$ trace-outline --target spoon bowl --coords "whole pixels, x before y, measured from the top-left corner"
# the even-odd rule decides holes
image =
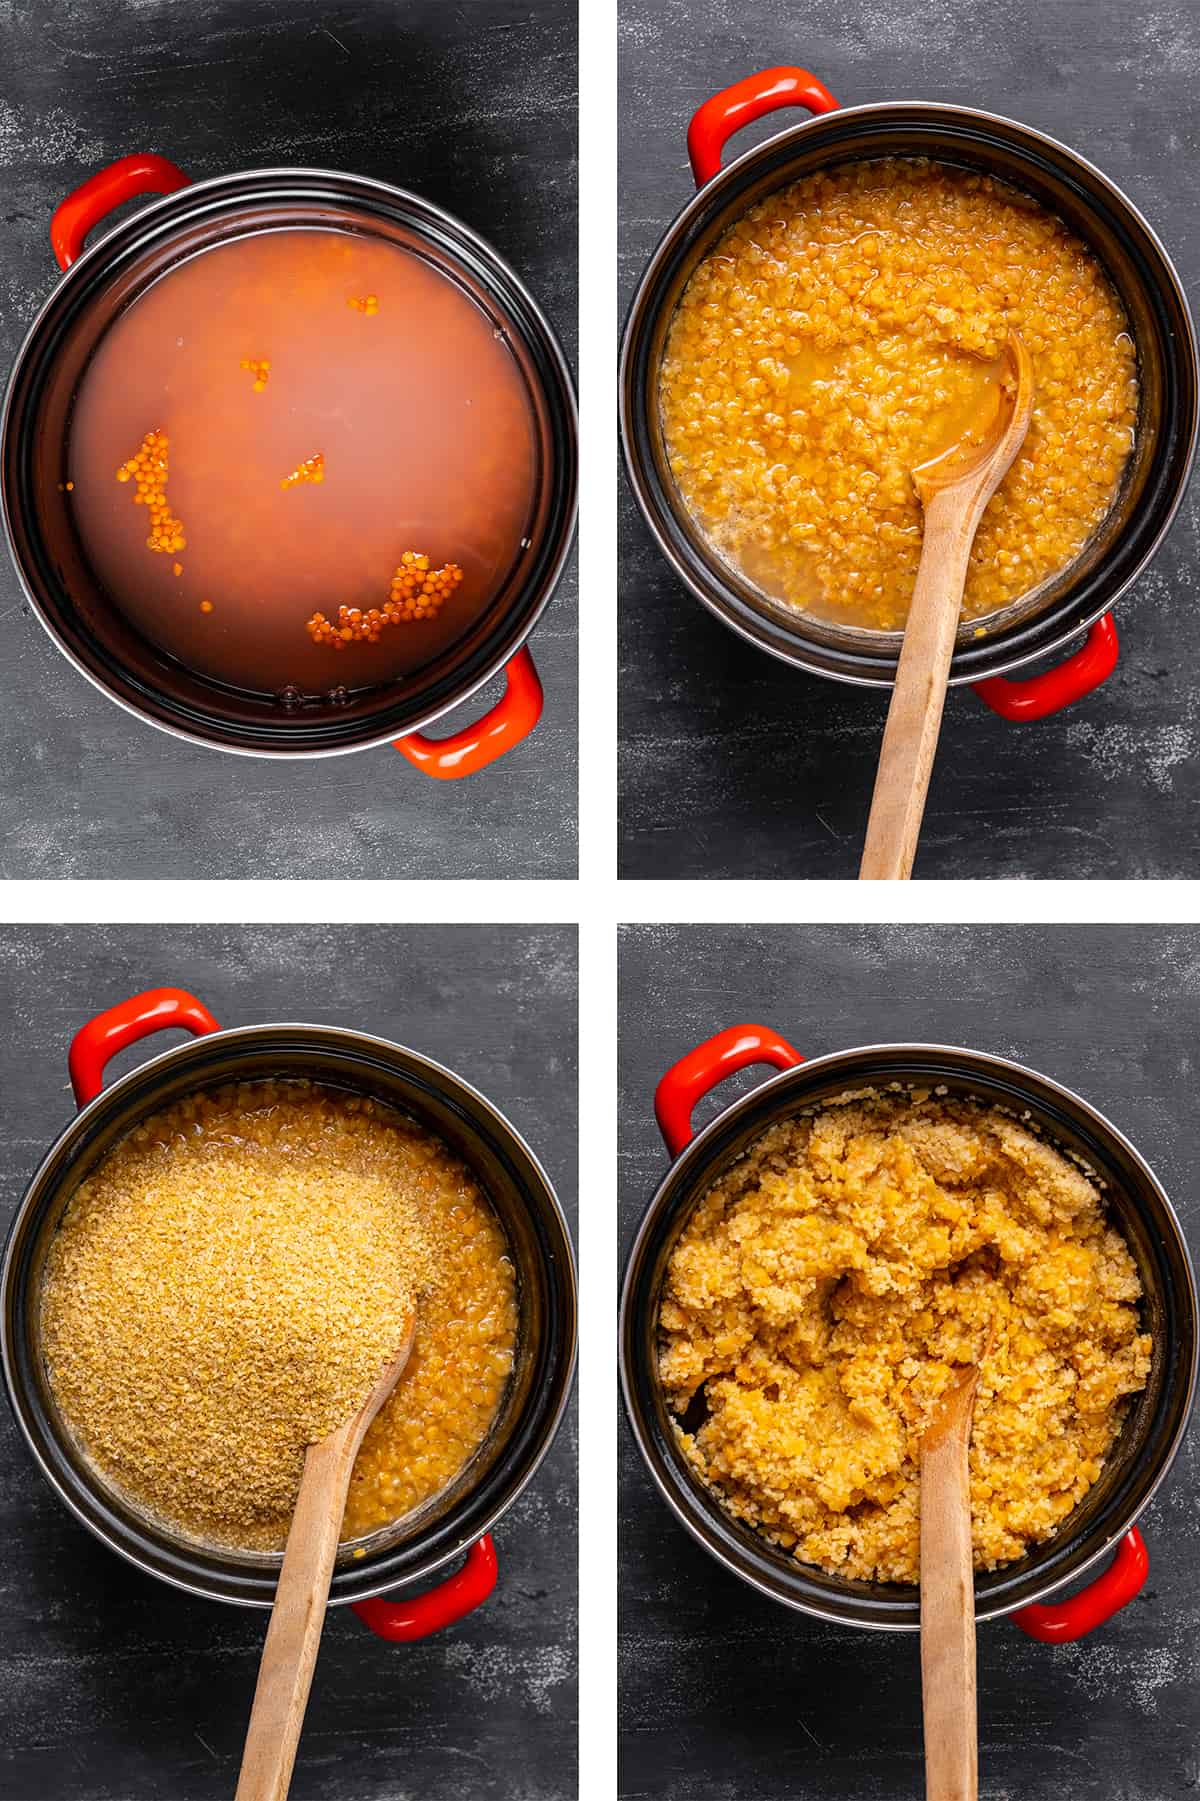
[[[925,513],[924,542],[884,734],[859,879],[907,879],[911,874],[939,732],[971,550],[984,510],[1024,443],[1033,411],[1033,371],[1028,352],[1016,330],[1009,332],[991,399],[984,415],[943,452],[913,469],[912,478]]]

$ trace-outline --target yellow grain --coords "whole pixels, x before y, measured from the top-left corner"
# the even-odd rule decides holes
[[[476,1264],[458,1241],[460,1222],[483,1217],[490,1226],[501,1291],[516,1309],[499,1227],[470,1176],[437,1138],[380,1103],[299,1082],[263,1081],[189,1097],[140,1125],[76,1190],[48,1253],[41,1305],[42,1342],[51,1389],[68,1425],[99,1472],[137,1505],[193,1537],[241,1548],[279,1548],[296,1496],[306,1447],[352,1415],[399,1342],[410,1310],[417,1310],[418,1351],[427,1331],[433,1347],[446,1337],[446,1283],[456,1281],[459,1314],[477,1318],[478,1296],[469,1288]],[[466,1438],[490,1425],[468,1390],[460,1424],[456,1375],[442,1387],[452,1412],[440,1439],[430,1441],[429,1480],[442,1483],[466,1461]],[[416,1477],[388,1518],[406,1510]]]
[[[1026,442],[985,514],[974,544],[964,603],[965,618],[980,618],[1012,603],[1073,562],[1109,511],[1130,452],[1137,413],[1136,354],[1120,302],[1098,262],[1068,227],[1030,198],[992,179],[916,160],[889,159],[845,165],[807,177],[762,201],[731,227],[695,269],[671,323],[659,383],[660,413],[670,465],[683,502],[716,549],[776,601],[845,624],[884,630],[904,625],[920,553],[923,521],[910,470],[954,441],[978,412],[1010,326],[1019,329],[1033,360],[1036,406]]]
[[[660,1317],[660,1373],[678,1416],[702,1393],[707,1417],[676,1426],[683,1454],[732,1512],[804,1561],[846,1578],[914,1583],[919,1571],[919,1446],[938,1399],[961,1366],[977,1361],[994,1331],[979,1381],[970,1454],[974,1555],[981,1570],[1005,1565],[1050,1536],[1094,1484],[1119,1432],[1129,1396],[1145,1387],[1152,1342],[1139,1328],[1139,1272],[1092,1179],[1060,1153],[1001,1112],[927,1095],[862,1100],[774,1126],[703,1196],[672,1253]]]

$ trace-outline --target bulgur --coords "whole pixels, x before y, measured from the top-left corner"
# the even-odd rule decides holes
[[[1152,1341],[1139,1327],[1139,1272],[1093,1181],[1077,1164],[1004,1113],[933,1093],[858,1098],[770,1128],[701,1199],[671,1254],[660,1315],[660,1372],[685,1458],[732,1512],[803,1561],[845,1578],[915,1584],[919,1570],[919,1447],[937,1400],[962,1366],[982,1358],[970,1452],[975,1567],[993,1570],[1049,1537],[1093,1485],[1119,1433],[1129,1396],[1146,1386]]]
[[[74,1193],[48,1251],[41,1296],[42,1345],[49,1383],[65,1422],[98,1472],[135,1505],[188,1535],[240,1549],[278,1549],[284,1543],[307,1447],[352,1415],[401,1341],[412,1310],[417,1312],[416,1345],[400,1387],[370,1429],[356,1468],[345,1537],[353,1537],[366,1507],[378,1524],[395,1519],[453,1477],[486,1433],[502,1395],[515,1332],[515,1288],[500,1229],[471,1176],[438,1138],[380,1102],[302,1081],[237,1083],[186,1098],[149,1119],[106,1156]],[[429,1369],[440,1375],[436,1406],[429,1395]]]
[[[717,550],[776,602],[846,625],[891,631],[904,625],[920,554],[923,516],[911,482],[911,468],[948,447],[977,419],[1010,326],[1018,329],[1034,361],[1034,413],[1026,441],[986,512],[973,546],[963,617],[977,620],[1017,601],[1073,562],[1110,510],[1132,445],[1137,413],[1136,351],[1119,298],[1089,248],[1035,200],[989,177],[917,159],[880,159],[818,171],[761,201],[729,229],[693,272],[671,323],[659,381],[660,416],[671,470],[686,508]]]

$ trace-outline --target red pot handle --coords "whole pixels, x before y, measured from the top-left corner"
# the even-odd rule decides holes
[[[1149,1570],[1148,1553],[1140,1531],[1135,1526],[1124,1536],[1107,1568],[1080,1592],[1055,1604],[1033,1604],[1013,1613],[1012,1620],[1028,1635],[1045,1643],[1060,1644],[1077,1640],[1103,1624],[1136,1597],[1146,1582]]]
[[[498,1568],[494,1544],[490,1535],[484,1535],[469,1551],[464,1564],[458,1571],[423,1593],[394,1599],[380,1595],[352,1604],[353,1610],[364,1624],[379,1637],[392,1642],[409,1642],[429,1636],[460,1620],[486,1600],[496,1586]]]
[[[395,747],[416,767],[436,779],[453,780],[473,774],[500,758],[532,732],[542,715],[543,687],[528,649],[523,647],[507,665],[505,694],[479,722],[439,741],[417,732],[395,741]]]
[[[783,1038],[769,1028],[753,1024],[742,1024],[723,1030],[695,1047],[668,1070],[657,1085],[654,1103],[656,1118],[672,1159],[677,1158],[693,1136],[691,1117],[697,1103],[718,1083],[744,1067],[763,1062],[782,1070],[798,1066],[804,1058]]]
[[[177,988],[157,988],[134,996],[97,1015],[77,1032],[69,1049],[68,1062],[71,1081],[78,1106],[83,1107],[101,1092],[106,1064],[124,1048],[157,1031],[181,1027],[198,1036],[219,1030],[218,1023],[197,998]]]
[[[1092,626],[1083,647],[1055,668],[1025,680],[1015,680],[998,676],[973,684],[974,692],[993,711],[1009,721],[1024,722],[1039,720],[1059,711],[1096,689],[1113,673],[1118,661],[1119,645],[1113,616],[1109,612]]]
[[[697,188],[702,187],[720,171],[722,151],[729,138],[748,123],[781,108],[800,105],[815,115],[836,110],[839,104],[821,81],[805,69],[783,65],[755,73],[709,97],[694,114],[687,133],[688,154]]]
[[[143,193],[169,194],[189,184],[189,178],[167,159],[152,153],[144,153],[121,158],[97,172],[65,198],[53,215],[50,232],[53,251],[61,269],[66,270],[81,253],[88,233],[118,205]]]

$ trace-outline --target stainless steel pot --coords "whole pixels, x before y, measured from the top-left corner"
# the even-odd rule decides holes
[[[1043,718],[1103,682],[1117,662],[1117,639],[1110,609],[1146,566],[1161,543],[1185,492],[1196,440],[1200,383],[1194,329],[1180,280],[1153,229],[1115,184],[1076,152],[1023,124],[968,107],[904,101],[841,108],[821,82],[805,70],[778,67],[752,76],[706,101],[692,120],[687,139],[698,191],[667,230],[644,273],[629,311],[622,350],[620,388],[622,442],[630,485],[659,548],[684,584],[714,615],[748,641],[796,667],[841,681],[882,688],[893,685],[902,634],[869,632],[827,623],[773,604],[712,550],[687,513],[668,466],[659,416],[658,374],[667,332],[679,297],[696,266],[727,228],[764,196],[814,171],[858,159],[920,156],[990,174],[1033,195],[1092,247],[1121,296],[1137,345],[1141,394],[1136,446],[1114,509],[1076,563],[992,622],[983,640],[964,626],[952,664],[950,684],[970,683],[992,709],[1012,719]],[[720,167],[727,138],[754,118],[793,105],[815,114]],[[1086,644],[1055,668],[1019,683],[1006,679],[1011,671],[1063,651],[1085,631]]]
[[[493,249],[461,222],[418,196],[380,182],[323,170],[261,170],[225,175],[192,184],[165,158],[128,156],[93,177],[60,206],[52,224],[52,243],[65,274],[36,319],[16,359],[0,424],[0,491],[9,546],[24,593],[53,640],[79,671],[129,712],[177,736],[226,751],[283,758],[337,754],[390,742],[430,775],[451,779],[471,773],[500,756],[530,732],[541,714],[542,692],[526,642],[554,590],[572,542],[576,511],[577,427],[570,371],[553,331],[526,288]],[[536,493],[521,550],[489,607],[460,640],[404,680],[334,699],[291,700],[229,688],[186,669],[143,638],[114,606],[88,567],[59,483],[71,409],[85,365],[114,318],[178,260],[236,236],[283,226],[337,228],[371,233],[421,256],[461,288],[506,337],[522,373],[538,438]],[[508,678],[505,696],[480,721],[447,739],[428,739],[424,729],[470,697],[503,668]],[[121,220],[88,250],[85,235],[122,202],[149,191],[167,196]]]
[[[880,1045],[844,1050],[805,1062],[780,1035],[758,1025],[733,1026],[698,1047],[667,1072],[656,1093],[656,1114],[674,1162],[643,1217],[627,1266],[620,1315],[621,1375],[629,1422],[651,1477],[675,1516],[710,1554],[740,1578],[784,1605],[847,1625],[912,1631],[920,1629],[919,1593],[915,1588],[841,1580],[799,1562],[726,1512],[682,1457],[658,1374],[658,1315],[667,1263],[695,1203],[768,1126],[872,1084],[936,1085],[1032,1119],[1052,1142],[1079,1158],[1099,1178],[1143,1279],[1146,1327],[1155,1343],[1147,1388],[1136,1399],[1100,1478],[1054,1537],[1014,1564],[975,1577],[976,1616],[979,1621],[1008,1616],[1033,1636],[1056,1643],[1081,1637],[1134,1597],[1146,1579],[1148,1561],[1136,1521],[1166,1476],[1190,1420],[1197,1377],[1198,1299],[1190,1257],[1177,1217],[1152,1170],[1113,1124],[1078,1096],[1049,1079],[1006,1058],[955,1047],[915,1044]],[[782,1071],[730,1106],[693,1138],[690,1117],[701,1098],[727,1075],[760,1062]],[[1047,1605],[1043,1598],[1088,1574],[1108,1556],[1113,1562],[1080,1592]]]
[[[451,1487],[411,1515],[340,1554],[330,1592],[331,1605],[350,1603],[382,1637],[416,1639],[478,1606],[497,1579],[490,1529],[524,1490],[550,1446],[569,1397],[576,1341],[575,1275],[569,1234],[549,1179],[515,1128],[481,1094],[454,1073],[411,1050],[367,1034],[326,1026],[279,1023],[222,1031],[202,1003],[180,990],[159,988],[101,1013],[80,1031],[70,1048],[71,1075],[80,1110],[46,1155],[30,1183],[10,1230],[0,1281],[4,1373],[9,1399],[25,1441],[55,1494],[96,1538],[140,1569],[190,1593],[249,1606],[271,1606],[281,1555],[210,1548],[173,1532],[131,1507],[85,1460],[57,1412],[40,1350],[39,1293],[46,1251],[73,1192],[99,1160],[148,1115],[203,1087],[271,1076],[301,1077],[380,1098],[430,1127],[472,1169],[502,1223],[518,1276],[520,1326],[513,1375],[489,1437]],[[113,1055],[152,1032],[182,1027],[197,1035],[103,1087],[104,1066]],[[402,1583],[426,1581],[465,1552],[466,1566],[425,1593],[384,1600],[381,1592]]]

